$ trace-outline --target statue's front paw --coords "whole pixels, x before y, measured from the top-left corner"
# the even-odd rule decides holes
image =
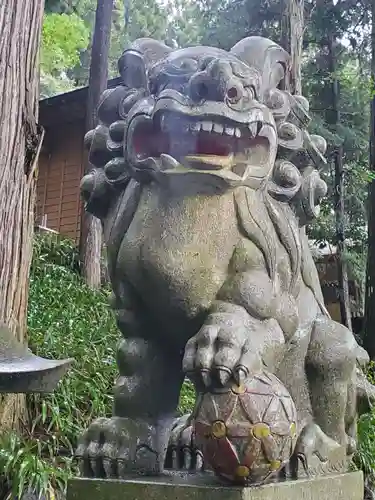
[[[177,470],[200,471],[204,470],[203,456],[202,452],[197,448],[194,437],[192,424],[190,415],[186,415],[177,419],[172,429],[168,447],[168,450],[165,464],[166,468]]]
[[[76,456],[79,460],[81,475],[85,477],[106,478],[123,478],[132,473],[147,474],[158,474],[163,470],[164,458],[153,446],[155,439],[155,428],[142,420],[134,420],[126,418],[112,417],[111,419],[101,418],[93,422],[81,438],[77,447]]]
[[[249,377],[259,372],[262,366],[261,359],[255,346],[250,344],[247,329],[230,325],[220,326],[209,324],[203,326],[196,336],[191,338],[186,345],[183,365],[185,373],[194,380],[198,387],[222,387],[231,382],[240,385]]]

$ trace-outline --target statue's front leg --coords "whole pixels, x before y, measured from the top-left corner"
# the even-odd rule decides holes
[[[195,382],[198,390],[204,387],[225,386],[230,383],[240,384],[248,378],[261,371],[265,364],[272,372],[278,355],[282,350],[285,343],[284,333],[275,317],[277,313],[277,303],[274,299],[273,287],[266,273],[244,273],[228,280],[218,295],[218,299],[212,306],[206,320],[200,330],[186,345],[184,360],[184,370]]]
[[[82,474],[87,477],[117,477],[122,478],[132,473],[151,474],[159,474],[163,470],[171,429],[175,420],[181,386],[183,380],[182,367],[182,357],[179,349],[164,342],[157,325],[151,322],[145,313],[137,312],[136,302],[127,302],[122,290],[117,305],[122,307],[118,312],[118,323],[123,333],[128,335],[119,344],[117,355],[119,374],[114,390],[114,406],[112,418],[101,418],[93,422],[80,441],[76,454],[80,460]],[[131,305],[133,309],[126,307]]]
[[[158,474],[163,471],[170,433],[175,420],[181,385],[183,378],[181,371],[181,357],[179,353],[167,350],[164,343],[160,342],[159,346],[140,338],[129,338],[121,342],[118,355],[120,375],[115,386],[114,397],[114,416],[110,418],[101,418],[93,422],[81,439],[76,454],[81,460],[81,471],[85,477],[117,477],[122,478],[131,473]]]

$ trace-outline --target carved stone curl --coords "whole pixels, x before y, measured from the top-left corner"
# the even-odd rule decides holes
[[[77,452],[85,476],[123,477],[134,472],[159,475],[166,465],[183,465],[190,453],[188,467],[202,469],[201,451],[210,468],[232,480],[245,476],[251,481],[260,481],[275,473],[293,477],[306,473],[324,473],[345,468],[355,448],[357,404],[367,392],[372,398],[375,390],[365,381],[361,368],[369,360],[348,329],[332,320],[324,305],[317,272],[308,246],[305,225],[318,214],[318,206],[327,189],[318,169],[324,164],[325,140],[306,131],[310,121],[308,100],[281,90],[289,67],[289,56],[281,47],[262,37],[247,37],[228,52],[208,46],[173,50],[154,40],[140,39],[120,57],[119,68],[123,84],[105,92],[98,110],[100,125],[86,136],[92,170],[81,182],[87,209],[101,219],[106,240],[109,272],[113,289],[112,303],[123,338],[116,354],[119,374],[114,391],[114,417],[95,421],[81,439]],[[186,373],[195,383],[200,397],[193,415],[176,422],[175,416],[181,385]],[[215,440],[222,429],[232,429],[223,448]],[[247,408],[245,413],[228,412],[235,400]],[[247,388],[243,396],[233,396],[232,386]]]

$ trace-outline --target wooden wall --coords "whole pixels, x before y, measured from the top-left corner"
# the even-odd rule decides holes
[[[79,186],[83,173],[84,148],[83,150],[84,124],[81,120],[74,123],[68,123],[61,126],[54,125],[46,130],[45,143],[39,161],[39,174],[37,186],[36,223],[41,225],[43,216],[47,216],[47,227],[57,231],[63,235],[73,239],[78,243],[79,237],[81,209],[82,209],[79,190]]]

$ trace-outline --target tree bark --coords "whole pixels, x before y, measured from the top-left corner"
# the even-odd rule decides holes
[[[334,190],[335,202],[336,235],[339,299],[341,318],[342,323],[350,329],[352,329],[351,320],[351,312],[349,290],[347,265],[345,257],[345,217],[344,194],[344,177],[343,154],[343,145],[336,146],[333,158],[335,169],[335,192]],[[331,93],[332,111],[327,121],[337,129],[341,119],[340,108],[340,88],[336,73],[336,55],[335,46],[336,40],[332,34],[328,39],[328,61],[330,73],[332,81],[331,86]]]
[[[291,63],[291,79],[290,83],[292,92],[297,95],[302,95],[302,74],[301,70],[302,64],[302,54],[304,30],[304,0],[290,0],[290,10],[289,14],[290,18],[290,31],[291,33],[290,52],[292,60]]]
[[[344,179],[343,156],[343,148],[341,145],[334,154],[335,174],[335,205],[336,227],[337,266],[339,293],[339,300],[341,319],[342,323],[350,329],[352,329],[350,300],[349,289],[347,264],[345,258],[345,216],[344,193]]]
[[[372,360],[375,360],[375,266],[375,182],[373,179],[369,187],[369,195],[368,232],[368,249],[367,264],[366,287],[365,310],[364,341],[364,345],[368,352]],[[371,39],[372,49],[371,77],[372,82],[371,105],[370,140],[370,170],[375,175],[375,4],[373,1],[372,8],[372,35]]]
[[[291,56],[291,69],[289,79],[286,83],[287,90],[294,94],[301,95],[302,93],[302,77],[301,73],[304,27],[304,0],[283,0],[283,7],[281,25],[281,45]]]
[[[87,107],[86,116],[86,130],[92,130],[97,124],[97,109],[101,95],[107,87],[108,73],[108,57],[110,38],[111,22],[113,6],[113,0],[98,0],[97,5],[94,31],[92,44]],[[100,221],[96,218],[82,210],[81,231],[80,243],[81,247],[81,258],[83,269],[83,275],[87,284],[92,288],[99,288],[101,284],[101,277],[102,229]],[[90,164],[86,164],[86,172],[90,170]]]
[[[43,137],[43,131],[37,123],[39,88],[38,54],[44,6],[44,2],[40,0],[1,0],[0,5],[0,187],[0,323],[7,325],[20,341],[26,341],[26,330],[28,291],[28,280],[32,254],[35,194],[38,157]],[[2,398],[0,406],[0,428],[9,427],[17,428],[24,409],[24,400],[22,396],[7,395]]]

